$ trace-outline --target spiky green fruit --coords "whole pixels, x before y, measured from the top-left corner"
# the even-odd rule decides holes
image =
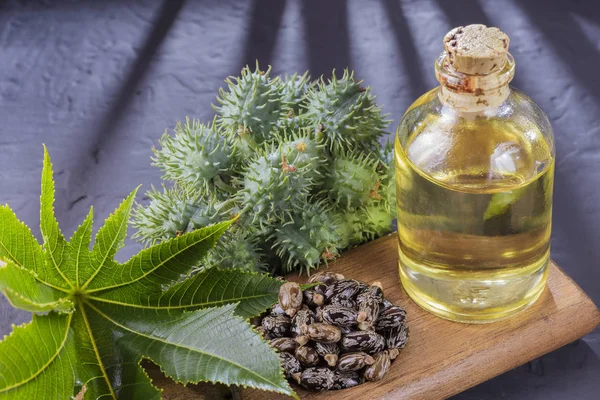
[[[318,135],[322,136],[325,143],[333,150],[354,150],[359,149],[371,151],[378,147],[378,139],[384,134],[389,122],[385,118],[380,109],[375,102],[375,98],[370,92],[370,88],[361,86],[362,81],[355,81],[354,72],[349,72],[346,68],[341,79],[336,78],[334,70],[331,80],[327,84],[322,78],[316,87],[311,88],[307,94],[306,112],[303,116],[308,119]]]
[[[264,257],[256,239],[249,236],[240,230],[234,230],[224,234],[217,244],[216,247],[209,251],[203,263],[204,268],[218,267],[224,269],[239,269],[258,272],[266,272],[267,266],[262,258]]]
[[[239,142],[241,149],[252,148],[268,139],[271,131],[282,113],[282,95],[280,89],[281,84],[279,77],[271,79],[270,74],[271,67],[266,71],[261,71],[257,64],[256,69],[253,73],[248,66],[241,71],[241,77],[231,77],[226,80],[228,89],[220,89],[217,100],[220,106],[212,106],[218,114],[218,121],[225,131],[235,142]]]
[[[396,218],[397,211],[396,208],[396,201],[397,197],[396,190],[395,174],[394,151],[392,144],[388,142],[381,149],[380,157],[382,173],[384,175],[381,186],[381,194],[384,206],[393,218]]]
[[[341,207],[348,208],[352,208],[363,206],[381,198],[380,190],[381,178],[377,171],[378,160],[369,155],[363,153],[347,152],[341,152],[334,155],[329,171],[324,184],[324,193],[328,196]]]
[[[314,136],[310,127],[310,121],[302,116],[302,115],[290,110],[286,115],[281,117],[277,122],[271,134],[271,140],[273,143],[279,140],[280,138],[290,134],[298,134]]]
[[[295,73],[291,75],[286,74],[280,85],[280,90],[282,101],[285,107],[291,109],[297,114],[300,109],[301,105],[306,99],[306,94],[310,87],[310,79],[309,72],[307,71],[302,75]]]
[[[132,224],[138,231],[132,236],[148,244],[159,242],[178,236],[185,232],[203,227],[225,220],[213,205],[196,195],[191,195],[180,187],[176,186],[169,188],[163,187],[162,192],[153,187],[146,195],[151,201],[145,208],[139,205],[136,209]]]
[[[358,215],[362,222],[364,235],[367,240],[373,240],[391,232],[392,230],[392,225],[394,217],[383,203],[374,204],[375,203],[360,209]]]
[[[329,159],[325,152],[324,145],[311,138],[308,131],[304,130],[290,135],[285,135],[278,140],[279,144],[278,152],[287,162],[290,166],[295,167],[303,171],[303,174],[311,179],[313,183],[317,184],[321,182],[323,177],[321,172],[328,163]]]
[[[336,209],[332,215],[332,222],[336,232],[339,237],[339,248],[342,249],[355,246],[363,243],[366,239],[364,232],[364,222],[362,219],[362,215],[353,209]]]
[[[302,211],[288,218],[281,226],[277,227],[273,236],[274,242],[274,249],[282,261],[282,268],[286,272],[298,269],[302,274],[319,265],[322,261],[326,262],[335,259],[339,254],[340,238],[332,223],[332,214],[327,208],[326,202],[318,202],[305,205]]]
[[[161,149],[154,149],[153,165],[158,166],[164,173],[163,178],[174,182],[205,191],[219,191],[236,171],[235,161],[235,150],[228,142],[225,137],[216,132],[215,125],[209,126],[202,124],[197,120],[190,121],[187,117],[185,124],[178,123],[174,130],[174,136],[165,133],[159,141]]]
[[[258,156],[250,162],[243,176],[243,188],[236,194],[236,199],[250,219],[250,223],[263,229],[273,223],[279,218],[302,208],[308,201],[308,194],[313,184],[309,168],[300,168],[290,164],[277,148],[271,148],[263,154]]]

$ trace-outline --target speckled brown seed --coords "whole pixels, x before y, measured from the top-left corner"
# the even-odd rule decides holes
[[[279,304],[286,314],[293,317],[300,308],[302,304],[303,297],[301,288],[298,283],[292,282],[286,282],[280,287],[279,292]]]
[[[406,318],[406,314],[405,310],[398,306],[391,306],[387,307],[380,311],[379,315],[374,325],[376,330],[382,330],[397,327],[403,324]]]
[[[339,328],[333,325],[324,323],[315,323],[305,327],[304,332],[311,340],[319,342],[328,343],[334,343],[339,341],[342,336],[341,332]]]
[[[308,282],[310,283],[321,282],[325,283],[325,284],[329,285],[336,281],[336,280],[340,280],[344,279],[344,275],[338,273],[328,272],[320,272],[316,274],[311,276]]]
[[[318,293],[317,293],[312,289],[308,289],[303,291],[303,300],[304,304],[309,305],[307,306],[314,307],[319,306],[324,304],[324,298],[322,294]]]
[[[305,346],[301,346],[297,348],[295,352],[295,356],[300,362],[303,366],[310,367],[315,366],[319,363],[320,359],[318,354],[312,346],[306,345]]]
[[[327,368],[306,368],[302,373],[300,379],[300,383],[305,389],[313,391],[321,391],[328,390],[332,388],[334,379],[334,375],[332,371]]]
[[[351,280],[345,279],[334,282],[326,292],[324,296],[326,300],[335,301],[343,299],[347,300],[350,299],[354,299],[357,294],[361,291],[361,284],[355,280]]]
[[[288,352],[293,353],[299,346],[298,342],[292,338],[284,337],[280,337],[282,338],[278,338],[270,340],[269,343],[271,346],[281,352]]]
[[[278,354],[281,360],[281,364],[287,378],[291,378],[293,374],[298,373],[302,371],[302,367],[299,361],[295,357],[295,356],[287,352],[283,352]]]
[[[268,316],[263,318],[261,325],[265,330],[268,334],[274,337],[282,337],[288,335],[290,331],[291,325],[291,319],[286,315],[280,315],[278,316]]]
[[[384,332],[385,337],[386,341],[387,347],[391,349],[392,348],[400,349],[404,348],[407,342],[409,334],[409,330],[407,325],[403,324],[401,325],[390,329]]]
[[[315,313],[309,308],[304,305],[296,314],[292,319],[292,325],[291,330],[293,334],[298,335],[302,335],[303,326],[309,325],[315,323],[317,320]]]
[[[337,369],[342,372],[358,371],[366,366],[374,363],[373,357],[366,353],[362,352],[356,352],[352,353],[347,353],[342,355],[338,358]]]
[[[385,347],[385,340],[381,335],[373,331],[355,331],[344,335],[340,343],[340,349],[347,351],[369,351],[375,348],[379,348],[382,343]]]
[[[319,315],[317,315],[317,319],[324,322],[338,326],[350,327],[354,326],[358,323],[357,319],[358,313],[355,309],[350,308],[336,305],[329,305],[321,307]]]
[[[388,351],[383,351],[374,356],[375,362],[366,368],[363,375],[366,380],[371,381],[378,381],[382,379],[386,375],[389,370],[391,363]]]
[[[328,365],[332,367],[336,365],[338,360],[339,348],[336,343],[327,343],[315,342],[314,347],[318,354],[326,361]]]
[[[334,369],[333,374],[334,372],[333,383],[331,389],[333,390],[337,390],[349,388],[359,385],[364,382],[358,372],[342,372]]]

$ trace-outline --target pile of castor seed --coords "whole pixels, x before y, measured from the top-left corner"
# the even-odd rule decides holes
[[[371,285],[344,278],[342,274],[323,272],[312,276],[309,282],[318,284],[310,289],[302,290],[298,283],[288,282],[282,285],[279,292],[279,301],[262,316],[253,320],[257,330],[278,351],[287,378],[295,381],[308,390],[315,391],[333,390],[354,387],[366,381],[378,381],[386,375],[392,362],[406,344],[408,337],[405,310],[384,299],[381,285],[378,281]]]

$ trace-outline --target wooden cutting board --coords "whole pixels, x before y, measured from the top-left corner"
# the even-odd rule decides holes
[[[410,300],[400,285],[397,264],[397,247],[395,235],[390,235],[352,250],[328,267],[329,270],[343,273],[346,277],[366,282],[381,281],[386,297],[405,308],[410,331],[409,343],[394,362],[388,375],[381,382],[364,384],[351,389],[318,393],[307,392],[297,386],[293,386],[302,399],[310,400],[341,399],[365,400],[388,399],[442,399],[458,393],[582,337],[600,324],[600,312],[591,300],[560,268],[552,263],[547,288],[536,303],[513,318],[491,324],[473,325],[450,322],[427,313]],[[244,400],[280,400],[288,397],[256,390],[243,390],[240,397]],[[301,281],[305,280],[296,276],[289,279]],[[168,385],[165,385],[165,395],[168,395]],[[189,399],[202,397],[189,396]]]

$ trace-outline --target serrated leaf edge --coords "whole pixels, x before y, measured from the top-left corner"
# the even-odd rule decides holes
[[[131,329],[126,326],[121,324],[113,319],[89,302],[85,303],[104,318],[120,328],[132,333],[132,334],[141,336],[153,341],[158,341],[173,346],[196,352],[201,352],[200,350],[174,343],[164,341],[157,337],[154,337]],[[266,382],[274,388],[286,389],[274,383],[250,369],[234,362],[212,354],[207,353],[213,358],[222,359],[223,361],[236,366],[245,371],[258,378],[258,381]],[[219,379],[211,380],[184,381],[167,375],[160,364],[156,363],[164,375],[169,377],[178,383],[183,383],[214,382],[228,385],[230,384]],[[222,307],[228,307],[231,309],[231,317],[240,320],[248,326],[256,335],[260,337],[257,333],[253,331],[252,327],[245,319],[234,314],[233,312],[239,303],[231,303]],[[280,369],[280,376],[286,384],[290,391],[291,392],[279,391],[273,391],[275,392],[289,395],[299,400],[299,398],[287,383]],[[203,311],[216,309],[221,307],[213,307],[211,308],[202,308]],[[238,386],[247,387],[254,387],[241,384]],[[261,341],[266,342],[261,337]],[[257,389],[264,390],[264,389],[257,388]]]
[[[87,290],[86,293],[93,293],[129,285],[144,278],[164,265],[164,264],[188,249],[218,234],[221,234],[226,231],[234,220],[229,220],[228,223],[220,223],[222,226],[209,234],[208,236],[203,237],[199,240],[194,240],[189,244],[170,256],[142,275],[132,280],[122,282],[104,287]],[[166,241],[156,246],[166,246],[178,241],[184,241],[196,233],[201,232],[201,229]],[[136,258],[141,257],[144,253],[149,252],[155,248],[151,247],[143,250],[125,263],[120,265],[122,266],[126,265]]]
[[[0,389],[0,393],[7,392],[29,382],[33,380],[45,370],[58,356],[63,349],[69,335],[70,329],[69,329],[73,315],[72,313],[68,315],[67,327],[65,330],[65,334],[63,339],[60,345],[55,353],[48,362],[39,368],[32,376],[27,379],[7,387]],[[13,329],[10,335],[4,337],[2,342],[12,335],[16,335],[18,331],[16,330],[19,328],[27,328],[25,327],[33,322],[29,322],[18,326],[13,325]]]

